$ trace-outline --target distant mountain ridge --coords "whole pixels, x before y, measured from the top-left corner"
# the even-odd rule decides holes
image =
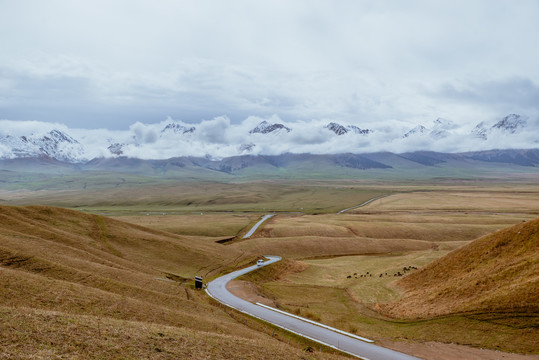
[[[85,163],[96,157],[117,157],[124,156],[148,159],[163,159],[186,156],[191,153],[190,149],[197,149],[197,154],[204,154],[214,159],[222,159],[233,156],[314,152],[318,154],[355,153],[365,153],[365,146],[374,145],[378,150],[384,143],[393,148],[404,148],[410,151],[424,150],[429,148],[429,144],[435,144],[439,141],[458,143],[465,139],[473,145],[463,151],[484,150],[490,144],[497,146],[502,138],[513,146],[519,143],[519,136],[527,134],[529,144],[536,144],[539,148],[539,137],[531,138],[535,132],[533,128],[529,130],[526,118],[517,114],[510,114],[490,126],[482,122],[478,124],[468,133],[459,133],[460,129],[454,122],[439,117],[428,126],[421,124],[400,134],[364,128],[353,125],[330,122],[325,125],[318,123],[306,130],[305,126],[290,127],[280,122],[264,120],[250,130],[243,128],[243,133],[233,135],[228,139],[217,130],[188,125],[172,121],[162,124],[161,128],[144,135],[134,130],[132,136],[121,139],[114,138],[114,134],[104,139],[97,145],[93,142],[85,142],[69,134],[67,130],[52,129],[41,133],[37,131],[23,135],[3,134],[0,129],[0,159],[35,158],[44,157],[76,164]],[[318,143],[325,146],[321,149],[317,148]],[[311,146],[305,151],[306,145]]]
[[[328,177],[343,178],[361,176],[361,174],[375,174],[400,178],[404,176],[415,177],[425,174],[440,174],[440,176],[474,176],[484,170],[498,173],[506,171],[508,176],[512,170],[520,173],[539,174],[539,149],[526,149],[524,150],[495,150],[452,154],[425,151],[396,154],[387,152],[379,153],[357,154],[350,153],[321,155],[312,154],[242,155],[218,159],[212,159],[208,157],[179,157],[161,160],[146,160],[124,157],[96,158],[84,163],[75,164],[56,160],[48,157],[8,159],[0,160],[0,172],[21,171],[27,172],[50,173],[97,171],[138,174],[146,176],[165,175],[174,177],[207,178],[227,176],[237,177],[248,176],[257,178],[276,177],[324,178]]]

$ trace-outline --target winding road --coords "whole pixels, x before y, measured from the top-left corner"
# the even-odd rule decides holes
[[[251,237],[261,224],[266,220],[274,216],[273,214],[270,214],[263,216],[261,220],[260,220],[250,229],[248,233],[243,236],[243,240],[244,239]]]
[[[279,256],[265,256],[268,260],[259,265],[255,265],[227,274],[208,283],[206,290],[209,296],[226,305],[239,311],[270,323],[274,325],[322,344],[339,350],[362,359],[373,360],[418,360],[418,358],[372,344],[372,341],[334,328],[275,309],[262,305],[254,304],[237,297],[228,291],[226,287],[228,282],[242,275],[281,260]]]

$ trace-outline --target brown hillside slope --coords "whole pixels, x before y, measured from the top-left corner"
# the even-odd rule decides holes
[[[384,310],[396,317],[418,318],[460,313],[510,313],[534,317],[539,313],[539,219],[525,222],[480,238],[413,273],[400,280],[398,284],[404,287],[407,291],[406,295],[398,302],[388,305]]]
[[[225,255],[203,251],[194,244],[190,245],[186,239],[172,234],[151,230],[102,217],[59,208],[41,207],[0,207],[0,305],[33,308],[99,316],[109,316],[126,320],[147,321],[176,326],[188,325],[204,330],[216,329],[211,318],[197,318],[197,304],[187,300],[186,288],[179,283],[160,280],[168,276],[180,281],[185,278],[191,278],[203,264],[226,263]]]
[[[38,358],[42,359],[57,358],[84,359],[104,358],[111,359],[138,359],[142,358],[163,359],[248,359],[252,358],[277,359],[300,358],[303,352],[240,324],[219,308],[212,305],[207,297],[181,282],[184,277],[190,278],[202,268],[221,269],[242,256],[235,249],[219,247],[215,251],[206,243],[164,232],[156,231],[106,218],[63,209],[46,207],[0,207],[0,358],[17,359]],[[313,358],[339,358],[338,356],[315,354]]]
[[[40,206],[16,207],[0,206],[0,235],[2,239],[1,245],[7,246],[12,250],[26,251],[39,256],[40,251],[57,260],[74,261],[73,258],[104,264],[108,264],[112,260],[116,267],[144,265],[158,270],[174,272],[181,276],[191,276],[196,265],[216,265],[232,254],[219,252],[206,247],[202,243],[194,242],[187,238],[126,223],[108,218],[65,209]]]

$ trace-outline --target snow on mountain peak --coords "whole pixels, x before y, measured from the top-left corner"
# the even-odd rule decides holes
[[[163,133],[172,132],[176,134],[180,133],[183,134],[193,133],[196,129],[196,127],[187,127],[183,125],[176,123],[168,123],[161,131],[162,135]]]
[[[492,129],[497,129],[508,132],[512,134],[525,127],[527,122],[523,117],[517,114],[509,114],[501,120],[492,126]]]
[[[437,130],[450,130],[456,128],[457,126],[453,121],[446,119],[442,118],[438,118],[433,122],[434,124],[434,129]]]
[[[124,153],[123,146],[124,148],[125,144],[117,143],[112,143],[111,145],[107,147],[111,154],[120,156],[121,155]]]
[[[356,126],[352,125],[350,125],[344,126],[338,123],[332,122],[331,122],[324,127],[334,132],[337,136],[343,135],[349,132],[352,132],[356,134],[366,135],[372,133],[372,130],[368,129],[362,129]]]
[[[373,135],[371,130],[334,122],[310,121],[300,121],[293,123],[294,131],[282,123],[277,116],[265,120],[258,118],[237,125],[228,121],[212,122],[204,121],[196,127],[170,120],[152,124],[134,123],[128,130],[84,129],[68,129],[64,126],[38,122],[24,123],[0,119],[0,159],[44,157],[72,163],[80,163],[95,158],[103,157],[107,158],[121,156],[144,159],[162,159],[185,156],[202,156],[206,154],[219,158],[244,154],[263,155],[276,155],[284,153],[310,153],[325,154],[388,151],[401,152],[423,150],[447,152],[484,150],[492,148],[537,147],[536,124],[534,119],[527,125],[524,117],[511,113],[494,124],[482,122],[467,134],[463,133],[465,126],[455,128],[454,122],[439,118],[432,122],[430,128],[419,124],[404,134],[400,122],[392,127],[379,127]],[[363,137],[355,134],[370,135],[366,142]]]
[[[429,134],[432,138],[439,139],[445,138],[449,136],[450,136],[450,132],[444,129],[433,129]]]
[[[44,134],[33,134],[29,136],[17,136],[7,135],[0,138],[0,143],[11,149],[11,157],[41,157],[46,156],[57,160],[76,163],[85,161],[83,146],[76,140],[60,130],[54,129]]]
[[[421,125],[418,125],[403,135],[404,138],[407,138],[412,136],[421,135],[425,134],[428,130],[425,126]]]
[[[479,138],[483,140],[487,140],[491,134],[497,133],[514,134],[518,132],[522,129],[526,127],[527,123],[526,119],[520,115],[516,114],[509,114],[489,128],[487,126],[484,121],[478,124],[471,132],[474,137]]]
[[[287,127],[284,125],[279,123],[275,123],[271,124],[265,120],[260,123],[253,129],[249,131],[250,134],[259,133],[264,134],[273,133],[277,134],[283,132],[281,131],[286,131],[288,134],[292,129]]]
[[[481,123],[477,124],[471,132],[474,137],[484,140],[487,140],[487,135],[488,131],[486,127],[484,122],[479,122]]]
[[[327,126],[324,126],[328,129],[332,131],[337,135],[343,135],[349,132],[348,131],[344,126],[334,122],[330,122]]]

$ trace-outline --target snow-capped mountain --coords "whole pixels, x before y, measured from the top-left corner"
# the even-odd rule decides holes
[[[428,131],[428,130],[425,126],[421,125],[418,125],[403,135],[403,138],[408,138],[412,136],[422,135],[427,133]]]
[[[483,140],[487,140],[488,129],[483,121],[482,123],[477,124],[471,132],[472,136]]]
[[[126,157],[140,159],[166,159],[185,156],[199,157],[207,155],[214,159],[248,154],[253,155],[277,155],[285,153],[312,154],[360,153],[386,151],[393,152],[411,152],[421,150],[447,152],[463,152],[496,149],[533,149],[539,146],[539,123],[534,119],[528,122],[523,116],[510,114],[493,123],[480,122],[471,131],[464,126],[459,127],[450,120],[438,118],[428,126],[418,125],[406,132],[403,127],[363,129],[353,125],[345,125],[335,122],[295,122],[292,126],[275,120],[262,121],[253,129],[253,123],[233,124],[227,119],[220,119],[204,122],[196,126],[170,120],[153,124],[135,123],[126,131],[66,129],[62,126],[54,128],[50,123],[25,123],[0,120],[0,159],[29,158],[49,158],[71,163],[83,163],[91,159]]]
[[[349,132],[352,132],[356,134],[365,135],[372,133],[372,130],[368,129],[362,129],[356,126],[352,125],[348,125],[344,126],[338,123],[332,122],[331,122],[324,127],[332,131],[337,135],[340,136],[345,134]]]
[[[451,135],[451,130],[458,128],[456,124],[450,120],[445,119],[441,118],[436,118],[438,119],[434,120],[431,128],[428,128],[423,125],[418,125],[403,135],[403,138],[406,138],[419,136],[423,136],[427,135],[434,139],[442,139],[447,137]]]
[[[442,118],[438,118],[433,122],[433,126],[434,130],[449,130],[457,128],[457,126],[453,121],[446,119]]]
[[[170,123],[165,126],[161,131],[162,134],[167,133],[184,134],[193,133],[196,129],[196,127],[187,127],[177,123]]]
[[[54,129],[44,134],[32,134],[28,136],[16,136],[8,135],[0,137],[0,143],[11,150],[8,154],[3,156],[9,158],[32,157],[47,157],[66,162],[77,163],[88,160],[84,155],[84,148],[79,142],[70,136],[59,130]]]
[[[520,115],[516,114],[509,114],[489,128],[484,122],[479,123],[472,131],[472,135],[483,140],[487,140],[492,134],[514,134],[519,132],[525,128],[527,124],[527,120]]]
[[[119,156],[123,154],[124,153],[123,148],[125,145],[126,144],[116,143],[112,143],[111,145],[107,147],[111,154]]]
[[[514,134],[515,133],[526,126],[527,122],[523,117],[517,114],[509,114],[501,120],[492,126],[492,130],[496,129]]]
[[[275,123],[271,124],[266,121],[263,121],[259,124],[253,129],[248,132],[251,134],[259,133],[263,134],[267,134],[269,133],[278,134],[284,132],[288,133],[293,130],[292,129],[287,127],[284,125],[279,123]]]

